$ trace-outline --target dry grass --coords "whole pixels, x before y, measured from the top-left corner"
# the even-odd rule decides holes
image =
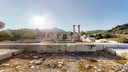
[[[123,65],[124,64],[128,61],[126,60],[115,60],[115,62]]]

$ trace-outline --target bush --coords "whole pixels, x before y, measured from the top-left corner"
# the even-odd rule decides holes
[[[117,41],[121,43],[128,43],[128,39],[126,38],[119,38]]]
[[[103,38],[102,34],[96,34],[95,37],[97,39],[102,39]]]
[[[80,33],[82,36],[86,34],[84,31],[81,31]]]
[[[106,33],[104,33],[102,34],[103,38],[110,38],[110,34]]]

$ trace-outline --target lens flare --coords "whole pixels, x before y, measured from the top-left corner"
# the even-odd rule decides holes
[[[34,24],[39,25],[43,25],[45,22],[45,16],[40,16],[36,15],[38,16],[33,17]]]

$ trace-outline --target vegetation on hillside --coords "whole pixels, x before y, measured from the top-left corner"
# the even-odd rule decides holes
[[[87,34],[91,34],[98,33],[96,34],[100,33],[104,33],[106,31],[104,30],[94,30],[90,31],[86,31]]]
[[[53,31],[54,33],[57,32],[59,36],[59,32],[61,31],[65,32],[64,31],[56,28],[52,29],[46,29],[48,30],[44,29],[46,30],[32,29],[28,29],[24,28],[26,29],[11,30],[4,30],[0,31],[0,41],[10,40],[11,41],[15,41],[23,39],[32,39],[43,38],[44,37],[46,32],[50,32]]]
[[[87,34],[83,31],[80,32],[80,33],[82,36]]]
[[[121,25],[119,25],[109,30],[105,31],[101,30],[87,31],[86,33],[91,34],[91,37],[93,37],[97,39],[108,38],[106,39],[111,39],[115,38],[113,39],[121,43],[128,43],[128,34],[127,36],[128,32],[128,23]]]
[[[112,36],[108,33],[95,33],[90,36],[93,37],[96,39],[101,39],[106,38],[110,38]]]
[[[121,25],[119,25],[115,27],[110,30],[108,30],[109,33],[114,34],[128,34],[128,23]]]

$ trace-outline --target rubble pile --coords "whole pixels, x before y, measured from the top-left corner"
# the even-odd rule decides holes
[[[110,56],[106,55],[107,56],[97,53],[99,54],[93,54],[81,53],[77,54],[73,53],[46,53],[42,54],[34,53],[23,53],[18,55],[17,55],[9,59],[5,59],[7,60],[0,61],[0,72],[128,72],[128,62],[127,60],[123,60],[119,58],[115,57],[112,58],[110,54]]]

